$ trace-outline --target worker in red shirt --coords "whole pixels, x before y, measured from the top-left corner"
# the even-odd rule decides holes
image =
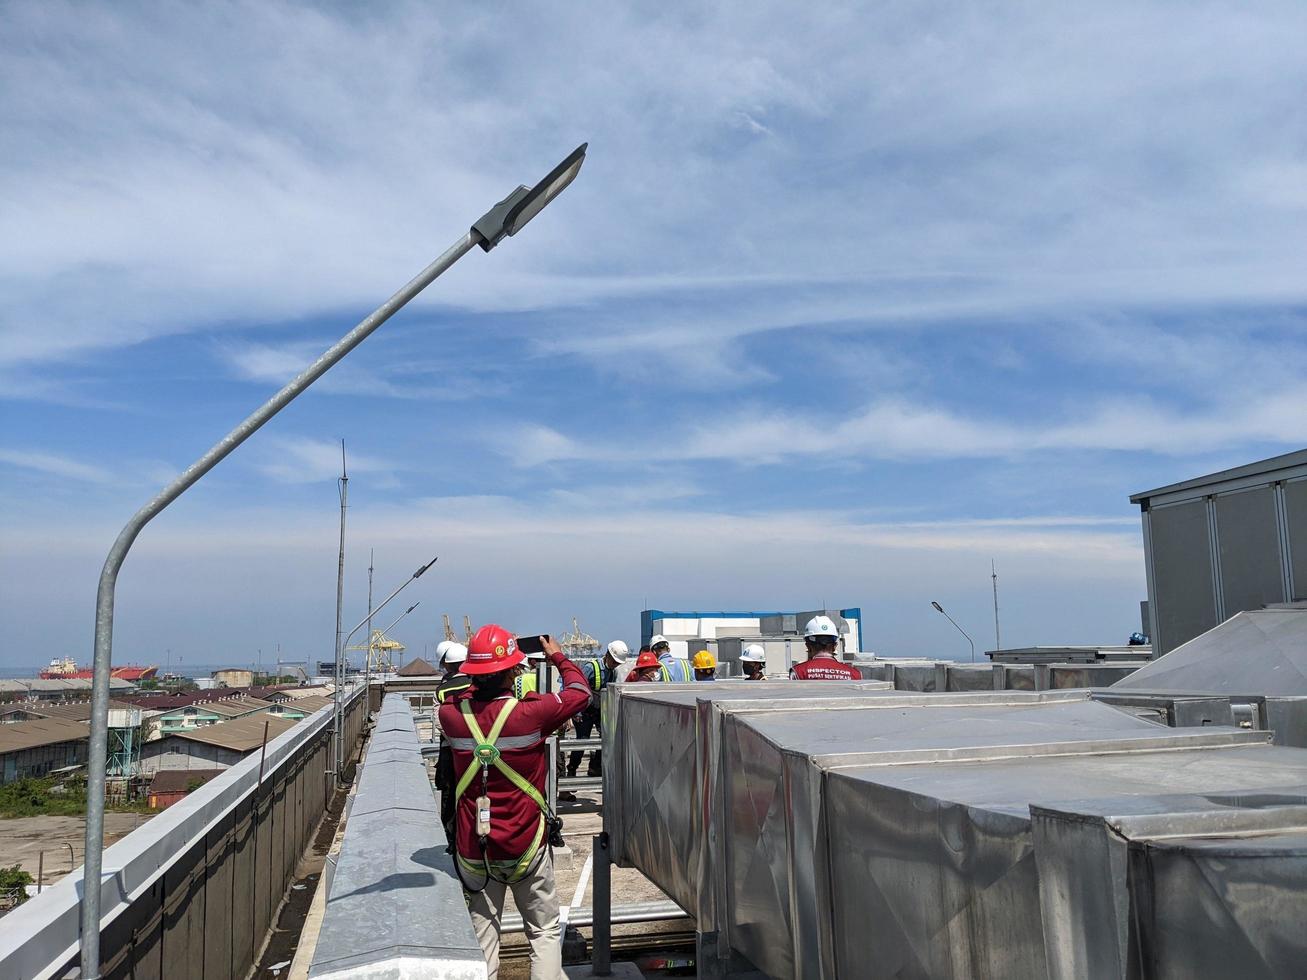
[[[805,644],[809,659],[791,666],[790,679],[801,680],[824,680],[829,681],[860,680],[861,676],[855,667],[837,660],[835,656],[839,640],[839,632],[833,621],[828,616],[820,615],[810,619],[805,628]]]
[[[558,693],[528,693],[519,701],[513,694],[513,668],[525,660],[514,635],[498,625],[486,625],[472,637],[462,671],[473,679],[472,689],[439,709],[440,728],[453,751],[455,776],[455,859],[474,927],[487,962],[489,980],[497,978],[501,923],[506,893],[511,888],[530,945],[531,980],[562,980],[559,908],[548,841],[555,818],[544,796],[548,763],[547,736],[590,702],[587,680],[550,637],[543,637],[544,653],[559,671],[562,687]]]

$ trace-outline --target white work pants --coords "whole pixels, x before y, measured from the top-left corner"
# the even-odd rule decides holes
[[[507,890],[511,887],[516,905],[523,918],[526,936],[530,944],[530,980],[565,980],[561,960],[561,936],[558,897],[556,892],[551,855],[546,847],[531,873],[511,886],[492,880],[479,893],[468,893],[468,902],[473,926],[487,962],[489,980],[496,980],[498,973],[501,923]]]

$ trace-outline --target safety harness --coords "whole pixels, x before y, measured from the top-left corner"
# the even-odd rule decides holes
[[[480,767],[481,779],[481,794],[486,797],[489,770],[493,767],[538,805],[540,814],[536,832],[527,852],[515,860],[489,861],[486,850],[487,836],[477,836],[482,855],[481,867],[465,859],[455,850],[458,867],[504,884],[511,884],[521,880],[532,869],[545,837],[548,822],[553,818],[546,801],[533,784],[506,763],[496,745],[506,722],[519,702],[515,699],[508,698],[487,735],[482,733],[468,701],[461,702],[461,712],[475,744],[472,750],[473,761],[459,778],[455,791],[455,810]]]

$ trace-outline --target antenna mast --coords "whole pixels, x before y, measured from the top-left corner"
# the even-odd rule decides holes
[[[343,716],[343,687],[345,671],[345,656],[342,633],[343,589],[345,558],[345,532],[348,486],[345,451],[345,443],[342,437],[341,443],[342,461],[342,472],[338,482],[338,490],[340,501],[340,525],[336,611],[335,663],[334,678],[334,750],[333,768],[338,778],[342,772],[343,736],[342,726]]]
[[[996,650],[1002,650],[1001,643],[999,621],[999,612],[996,569],[993,558],[991,560],[991,575],[993,590],[994,613],[995,623]]]

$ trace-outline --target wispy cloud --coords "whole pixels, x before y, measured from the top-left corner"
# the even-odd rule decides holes
[[[658,443],[672,461],[729,460],[748,465],[774,464],[793,457],[831,461],[848,459],[917,460],[1007,457],[1039,452],[1106,450],[1180,455],[1205,452],[1250,442],[1292,446],[1307,441],[1307,388],[1298,387],[1276,392],[1242,394],[1230,404],[1210,404],[1188,413],[1162,405],[1143,395],[1106,401],[1064,418],[1015,423],[897,399],[881,399],[846,417],[824,417],[814,413],[760,407],[659,437]],[[619,443],[590,442],[570,437],[547,426],[531,425],[504,434],[500,452],[523,467],[566,460],[630,462],[651,459],[650,443],[629,440]]]
[[[340,476],[342,463],[341,443],[304,437],[272,436],[264,440],[257,452],[256,468],[272,479],[286,484],[328,483]],[[399,467],[383,459],[351,450],[346,446],[346,463],[349,472],[371,474],[373,487],[393,486]]]
[[[94,484],[108,484],[116,481],[114,475],[104,468],[64,456],[47,452],[19,450],[0,448],[0,463],[59,478]]]

